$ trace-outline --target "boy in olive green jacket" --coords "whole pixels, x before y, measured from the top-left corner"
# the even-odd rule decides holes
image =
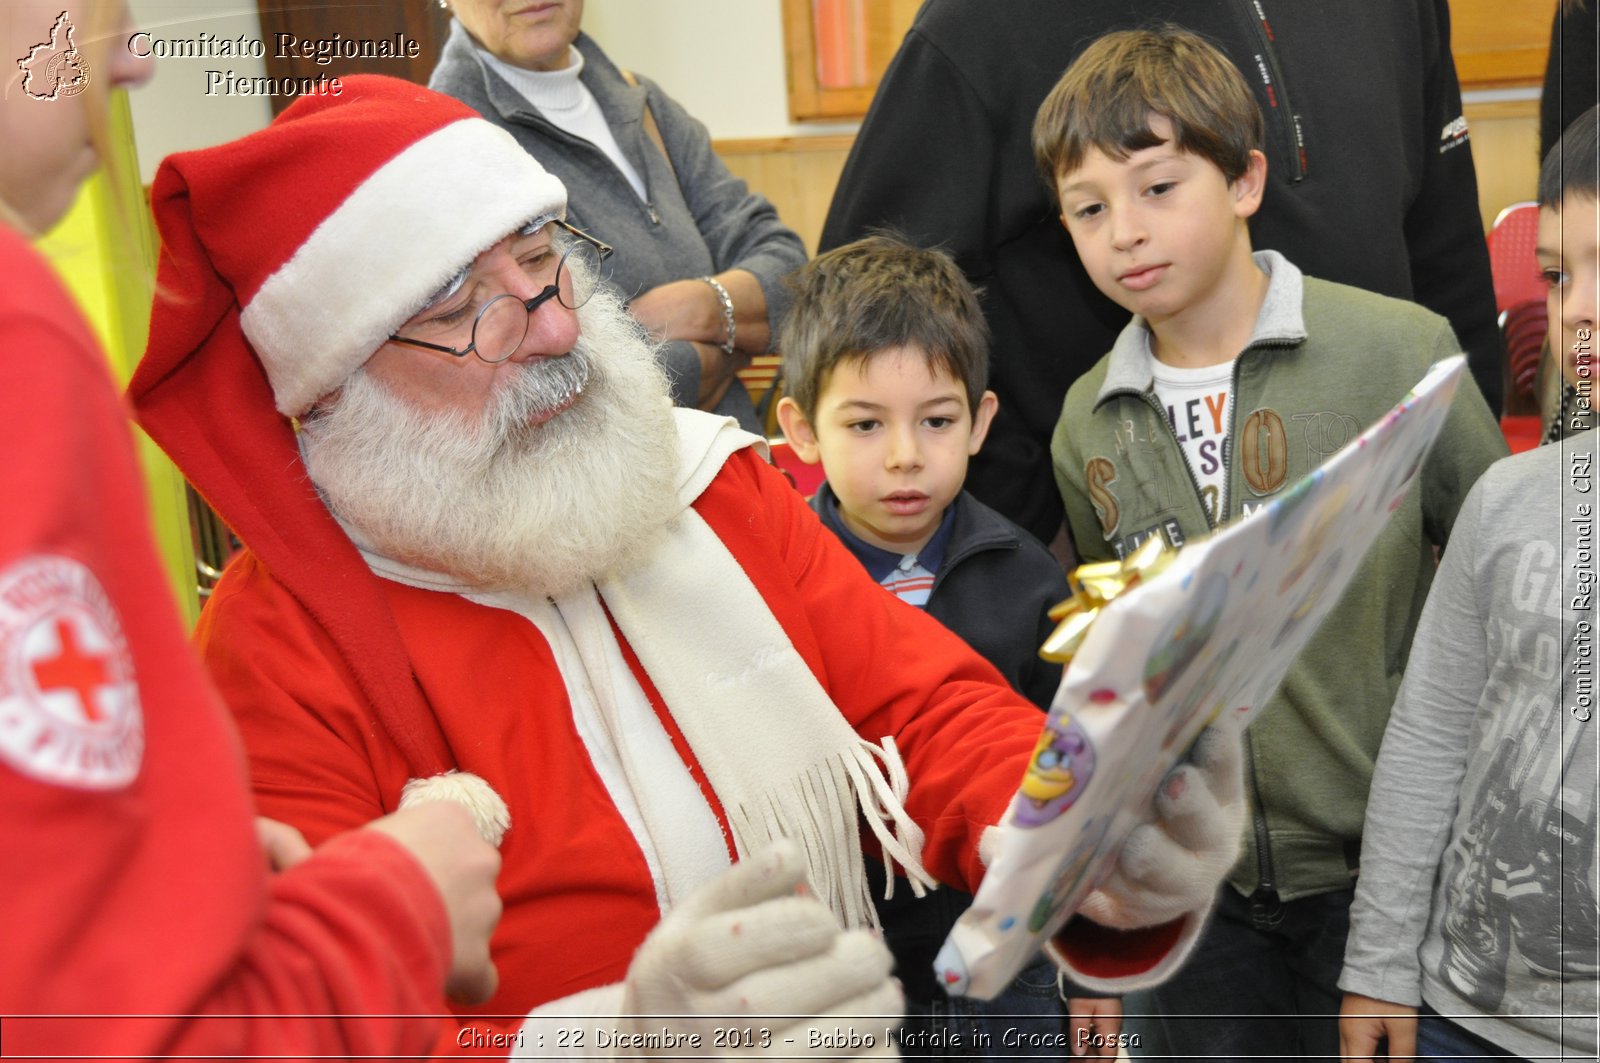
[[[1087,561],[1121,556],[1152,535],[1178,546],[1249,514],[1309,473],[1397,403],[1435,361],[1460,352],[1447,321],[1413,304],[1310,278],[1274,251],[1252,252],[1247,224],[1266,187],[1262,118],[1235,65],[1199,37],[1170,28],[1110,33],[1083,52],[1042,105],[1033,130],[1037,159],[1059,196],[1062,220],[1095,286],[1135,315],[1109,354],[1069,390],[1052,442],[1053,464],[1075,546]],[[1507,452],[1497,425],[1471,378],[1464,378],[1445,427],[1412,492],[1393,514],[1355,580],[1245,737],[1253,823],[1210,926],[1185,969],[1154,993],[1171,1051],[1190,1057],[1337,1055],[1338,984],[1371,772],[1435,564],[1461,502],[1483,469]]]

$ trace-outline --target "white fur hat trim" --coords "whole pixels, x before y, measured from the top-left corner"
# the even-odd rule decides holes
[[[403,786],[399,808],[404,809],[436,801],[455,801],[466,807],[471,814],[479,834],[497,849],[511,824],[509,809],[499,794],[482,777],[469,773],[451,771],[436,776],[412,779]]]
[[[505,131],[479,118],[456,121],[411,144],[376,170],[329,215],[262,286],[241,312],[241,327],[268,372],[279,412],[298,417],[319,399],[340,387],[427,299],[482,252],[530,220],[565,217],[567,190]]]

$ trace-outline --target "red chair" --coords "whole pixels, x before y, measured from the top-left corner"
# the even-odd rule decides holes
[[[776,413],[777,400],[782,397],[781,355],[754,355],[750,365],[736,372],[736,376],[745,386],[758,413],[763,419],[763,431],[768,437],[779,435]],[[777,392],[768,395],[775,387]]]
[[[1537,373],[1542,359],[1548,326],[1546,301],[1542,298],[1520,302],[1507,309],[1500,317],[1507,353],[1509,376],[1515,398],[1537,406],[1537,397],[1535,392]]]
[[[1524,415],[1522,416],[1502,416],[1501,421],[1501,430],[1507,442],[1509,451],[1514,455],[1538,447],[1543,431],[1542,419],[1536,415]]]
[[[771,451],[772,462],[808,501],[812,497],[825,478],[821,463],[808,464],[800,460],[789,443],[776,439],[769,439],[768,443]]]
[[[1507,359],[1505,415],[1501,419],[1501,428],[1512,453],[1519,453],[1538,445],[1543,429],[1543,423],[1538,411],[1537,384],[1539,367],[1545,356],[1545,340],[1548,327],[1546,301],[1542,297],[1517,303],[1501,314],[1500,319],[1507,351]]]
[[[1530,300],[1544,300],[1545,293],[1535,254],[1538,220],[1538,205],[1529,201],[1511,205],[1501,211],[1494,221],[1487,237],[1497,312],[1502,312],[1519,303]]]

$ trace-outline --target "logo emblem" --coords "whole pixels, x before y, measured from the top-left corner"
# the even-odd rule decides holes
[[[67,11],[62,11],[51,28],[49,39],[30,48],[26,55],[17,60],[17,66],[23,73],[21,86],[24,93],[32,99],[49,102],[81,93],[89,85],[90,76],[89,63],[73,42],[74,26]]]
[[[80,562],[59,556],[39,556],[25,559],[0,575],[0,758],[20,772],[46,782],[95,790],[119,789],[138,777],[144,746],[143,720],[132,660],[116,611],[94,575]]]
[[[1110,485],[1117,483],[1118,475],[1114,463],[1104,457],[1093,457],[1086,463],[1085,473],[1089,495],[1101,523],[1103,535],[1109,541],[1120,525],[1120,510],[1115,493],[1110,490]]]
[[[1287,479],[1289,464],[1287,431],[1281,417],[1275,410],[1264,408],[1249,413],[1242,426],[1242,438],[1238,453],[1241,472],[1252,492],[1259,496],[1269,495],[1282,488]]]

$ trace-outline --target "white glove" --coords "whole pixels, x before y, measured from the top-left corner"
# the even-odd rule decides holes
[[[1163,781],[1154,802],[1154,819],[1135,828],[1123,846],[1113,873],[1079,906],[1080,913],[1102,925],[1124,929],[1162,924],[1188,913],[1208,911],[1217,887],[1237,858],[1246,810],[1242,784],[1242,729],[1231,714],[1201,731],[1189,761],[1178,765]]]
[[[892,955],[870,931],[842,931],[831,912],[804,889],[805,865],[795,844],[784,841],[734,866],[675,906],[643,942],[628,971],[623,1000],[624,1023],[639,1033],[700,1033],[702,1055],[733,1058],[897,1059],[885,1033],[898,1025],[904,1006],[897,981],[891,977]],[[732,1028],[751,1032],[737,1044],[716,1044]],[[683,1055],[682,1047],[660,1053]],[[639,1048],[638,1055],[654,1054],[650,1048]]]

